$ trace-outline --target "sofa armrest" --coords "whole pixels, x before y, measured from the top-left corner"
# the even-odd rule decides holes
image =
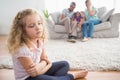
[[[55,24],[55,23],[50,16],[47,20],[46,18],[47,25],[48,27],[53,28],[54,28]]]
[[[114,14],[110,17],[110,21],[112,25],[117,24],[119,24],[120,20],[120,13],[116,13]]]

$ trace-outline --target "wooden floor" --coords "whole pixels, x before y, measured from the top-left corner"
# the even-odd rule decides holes
[[[103,71],[104,72],[97,71],[95,72],[89,71],[87,77],[84,79],[77,79],[80,80],[120,80],[120,71],[105,71],[107,72]],[[12,69],[0,69],[0,80],[15,80],[14,77],[14,73]],[[3,56],[9,56],[6,46],[7,36],[0,36],[0,57]]]

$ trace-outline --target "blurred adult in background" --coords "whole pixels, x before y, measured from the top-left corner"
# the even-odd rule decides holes
[[[97,11],[95,7],[92,6],[91,0],[86,0],[85,2],[87,10],[86,8],[85,12],[86,22],[83,23],[82,27],[83,37],[82,41],[84,42],[87,41],[92,38],[94,29],[94,25],[101,23],[101,21],[97,15]]]
[[[74,10],[76,6],[76,3],[75,2],[71,2],[70,7],[65,9],[63,9],[62,14],[60,16],[58,23],[61,24],[65,25],[65,28],[68,35],[68,41],[72,42],[76,42],[76,40],[75,40],[77,37],[77,29],[75,28],[77,28],[76,24],[77,26],[77,21],[76,23],[72,23],[71,19],[72,20],[73,13],[74,15]]]

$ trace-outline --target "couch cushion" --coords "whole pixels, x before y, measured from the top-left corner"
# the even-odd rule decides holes
[[[66,33],[65,27],[62,25],[55,25],[54,30],[56,32],[62,33]]]
[[[98,9],[98,13],[97,14],[99,18],[107,11],[106,7],[101,7],[99,8]]]
[[[103,22],[99,24],[94,26],[94,31],[98,31],[107,29],[111,28],[111,23],[109,22]]]
[[[55,32],[60,33],[66,33],[65,27],[62,25],[55,25],[54,30]],[[80,32],[81,30],[81,28],[77,28],[77,32]]]
[[[98,31],[108,29],[112,28],[111,27],[111,23],[109,22],[103,22],[99,24],[94,26],[94,31]],[[65,27],[62,25],[55,25],[54,30],[55,32],[60,33],[66,33]],[[77,28],[77,32],[80,32],[82,30],[78,29]]]
[[[100,17],[102,21],[103,22],[107,21],[110,17],[112,14],[114,10],[114,8],[106,12]]]
[[[50,15],[54,21],[56,25],[58,23],[58,19],[59,19],[61,13],[59,12],[53,12],[55,13],[50,13]]]

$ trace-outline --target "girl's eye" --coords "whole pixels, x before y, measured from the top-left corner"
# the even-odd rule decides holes
[[[38,22],[38,25],[42,25],[42,23],[40,22]]]
[[[33,28],[35,26],[33,25],[31,26],[29,26],[29,28]]]

